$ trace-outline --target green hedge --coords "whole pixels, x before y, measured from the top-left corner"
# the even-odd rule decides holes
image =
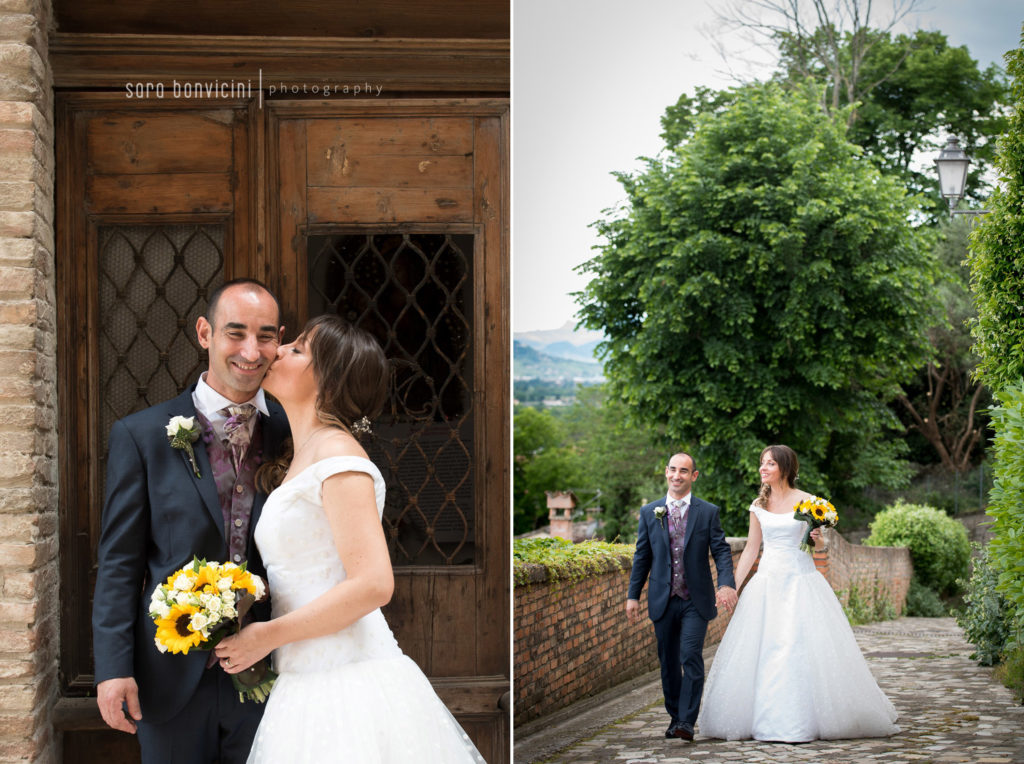
[[[1001,392],[998,397],[1003,404],[991,410],[996,435],[994,439],[994,483],[986,513],[995,520],[991,526],[994,536],[989,545],[991,559],[999,571],[997,587],[1008,603],[1011,617],[1020,625],[1024,625],[1024,383],[1020,383]]]
[[[899,499],[895,504],[880,512],[870,525],[871,534],[863,543],[868,546],[902,546],[910,549],[915,575],[923,585],[941,593],[954,593],[957,589],[957,580],[967,577],[970,554],[970,547],[966,531],[962,524],[931,506],[908,504]]]
[[[558,537],[535,537],[513,541],[513,569],[515,585],[530,584],[532,567],[540,565],[546,569],[545,579],[549,581],[560,580],[576,580],[620,566],[630,561],[636,548],[631,544],[618,544],[599,541],[586,541],[576,544]]]

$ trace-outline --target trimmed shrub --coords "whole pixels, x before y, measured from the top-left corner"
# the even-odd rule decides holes
[[[1010,635],[1009,619],[1010,615],[1005,598],[996,590],[1000,572],[990,559],[990,553],[987,548],[982,555],[975,559],[973,573],[964,588],[964,607],[956,616],[957,623],[963,628],[967,639],[976,646],[976,651],[971,657],[983,665],[992,666],[1000,661],[1007,641]]]
[[[880,512],[870,525],[871,534],[863,543],[868,546],[901,546],[909,548],[915,572],[921,584],[941,594],[949,594],[957,592],[957,580],[967,576],[970,553],[970,546],[965,528],[958,522],[932,506],[908,504],[898,499],[895,504]]]
[[[942,617],[948,614],[938,594],[932,589],[922,584],[915,575],[911,581],[906,602],[905,615],[916,617]]]

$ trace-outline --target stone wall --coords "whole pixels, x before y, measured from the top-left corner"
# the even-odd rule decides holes
[[[0,5],[0,762],[52,762],[60,757],[50,720],[57,695],[58,597],[57,465],[53,195],[54,156],[53,95],[47,44],[51,15],[50,0],[1,0]]]
[[[641,601],[641,623],[629,625],[624,611],[632,558],[626,557],[609,561],[600,572],[577,581],[549,581],[545,566],[529,565],[529,582],[516,586],[514,601],[514,724],[523,724],[640,675],[658,668],[654,633],[646,613],[646,586]],[[827,531],[828,551],[815,554],[815,566],[829,581],[834,590],[848,592],[854,584],[865,595],[876,587],[891,601],[898,615],[902,611],[912,571],[908,549],[900,548],[873,548],[850,545],[835,532]],[[709,625],[704,647],[718,643],[725,632],[731,614],[723,611]],[[732,548],[734,568],[746,543],[746,538],[728,539]]]

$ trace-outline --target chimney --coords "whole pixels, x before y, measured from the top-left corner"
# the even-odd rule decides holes
[[[549,511],[550,533],[551,537],[560,537],[572,541],[573,537],[572,530],[572,513],[576,506],[576,498],[571,491],[546,491],[547,505]]]

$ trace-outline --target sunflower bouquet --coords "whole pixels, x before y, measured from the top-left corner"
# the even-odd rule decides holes
[[[813,530],[824,526],[835,527],[838,522],[838,514],[836,509],[828,500],[821,497],[813,496],[798,503],[794,508],[794,519],[806,522],[808,526],[800,545],[800,549],[813,554],[813,546],[810,541],[810,535]]]
[[[249,572],[244,564],[210,562],[194,558],[192,562],[169,576],[153,593],[150,603],[150,616],[156,624],[155,645],[160,652],[188,654],[189,650],[210,651],[225,637],[240,630],[242,620],[254,603],[266,596],[265,584],[260,577]],[[276,676],[264,658],[248,669],[231,677],[241,700],[266,701]]]

